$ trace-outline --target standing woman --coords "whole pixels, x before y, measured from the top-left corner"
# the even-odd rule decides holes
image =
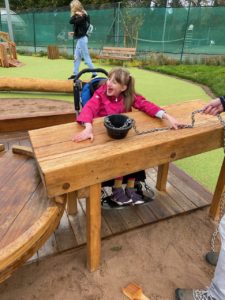
[[[71,17],[69,23],[73,24],[73,28],[74,30],[73,35],[74,39],[78,39],[77,40],[74,56],[74,70],[73,75],[68,78],[69,79],[74,79],[74,78],[79,72],[79,68],[82,58],[84,59],[85,63],[89,68],[93,69],[94,67],[91,58],[89,54],[88,45],[88,40],[87,31],[90,24],[90,18],[86,11],[84,9],[81,3],[77,0],[73,0],[70,4],[71,10]],[[92,77],[96,77],[96,73],[93,73]]]

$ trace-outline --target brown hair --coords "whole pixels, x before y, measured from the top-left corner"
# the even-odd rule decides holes
[[[80,12],[84,14],[88,14],[87,13],[84,9],[84,8],[79,0],[73,0],[70,4],[71,12],[71,16],[75,15],[77,13],[75,12]]]
[[[126,111],[130,111],[131,108],[133,103],[135,94],[136,94],[135,89],[135,82],[134,78],[130,75],[130,73],[127,69],[119,67],[120,68],[115,68],[110,71],[108,76],[109,78],[114,77],[114,78],[119,84],[128,86],[127,87],[127,88],[123,93],[122,91],[125,109]]]

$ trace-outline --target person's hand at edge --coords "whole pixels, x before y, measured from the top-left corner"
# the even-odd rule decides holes
[[[223,106],[220,98],[216,98],[216,99],[211,100],[208,104],[203,107],[203,113],[212,115],[214,116],[224,111],[224,107]]]

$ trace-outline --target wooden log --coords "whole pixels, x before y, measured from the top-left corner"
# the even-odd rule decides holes
[[[5,145],[4,144],[0,144],[0,152],[5,150]]]
[[[48,59],[58,59],[59,57],[59,50],[57,46],[55,45],[49,45],[48,48]]]
[[[15,144],[12,148],[12,152],[16,154],[20,154],[28,156],[33,158],[34,156],[34,155],[33,151],[31,147],[16,145]]]
[[[0,79],[0,90],[3,91],[33,91],[54,92],[58,92],[69,93],[73,92],[73,80],[56,80],[28,78],[12,78],[2,77]]]

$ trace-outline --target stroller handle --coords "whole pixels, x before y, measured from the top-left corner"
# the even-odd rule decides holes
[[[87,68],[85,69],[84,69],[77,74],[74,79],[74,81],[78,80],[84,73],[94,73],[92,72],[102,73],[106,75],[107,76],[108,76],[108,72],[105,70],[101,68],[97,68],[91,69],[92,68]]]

